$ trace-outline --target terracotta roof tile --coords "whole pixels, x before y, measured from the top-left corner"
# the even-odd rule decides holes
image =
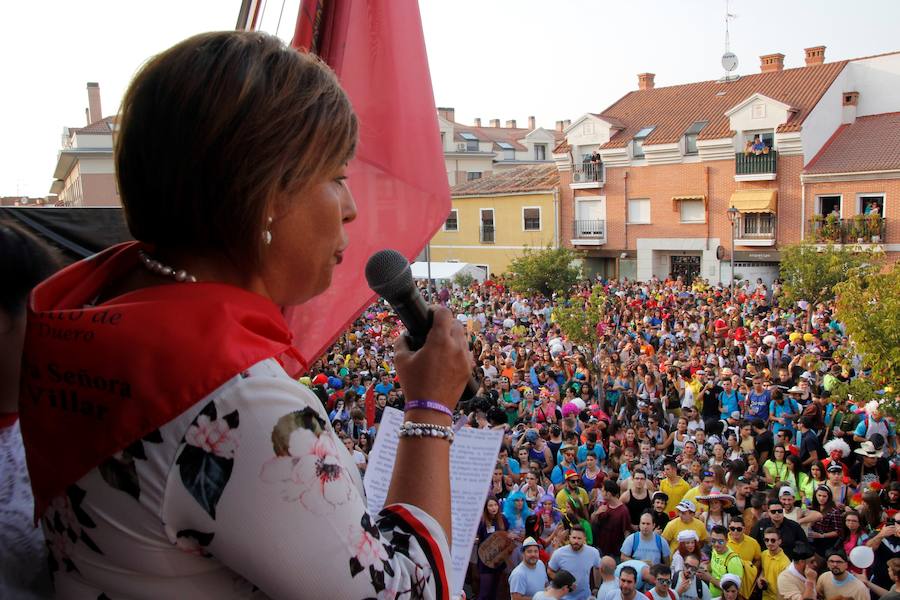
[[[698,139],[713,139],[731,136],[730,124],[725,112],[754,94],[759,93],[797,109],[786,123],[777,128],[778,132],[798,131],[806,117],[848,61],[822,64],[744,76],[737,80],[728,82],[709,81],[630,92],[597,116],[605,120],[616,119],[626,127],[612,137],[602,148],[624,147],[642,127],[656,126],[645,140],[646,145],[678,142],[692,122],[707,120],[709,124],[698,135]]]
[[[571,150],[571,146],[565,139],[553,149],[552,154],[562,154],[567,153]]]
[[[463,196],[485,194],[495,194],[554,190],[559,184],[559,173],[554,163],[545,165],[528,165],[496,171],[491,175],[456,185],[451,188],[451,196]]]
[[[70,133],[99,134],[112,132],[112,123],[116,122],[118,118],[118,114],[112,116],[106,117],[84,127],[78,128],[70,128]]]
[[[813,159],[809,162],[803,172],[811,174],[861,172],[900,169],[900,112],[859,117],[853,124],[841,126]]]

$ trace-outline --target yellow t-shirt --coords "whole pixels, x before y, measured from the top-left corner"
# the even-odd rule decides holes
[[[762,596],[763,600],[779,600],[778,585],[778,577],[781,572],[788,568],[791,562],[784,551],[779,551],[778,555],[772,556],[768,549],[761,553],[762,575],[767,582],[767,589],[762,591]]]
[[[695,505],[697,513],[705,512],[708,508],[706,506],[696,501],[696,497],[702,495],[706,495],[706,493],[703,493],[699,486],[695,486],[690,488],[683,496],[682,500],[689,500]]]
[[[751,563],[759,564],[761,554],[761,550],[758,542],[753,538],[745,533],[740,543],[733,540],[729,533],[727,544],[728,548],[735,552],[744,560]]]
[[[671,552],[674,553],[678,546],[677,536],[681,531],[688,530],[692,530],[696,532],[702,545],[708,537],[707,531],[704,523],[695,517],[690,523],[685,524],[679,516],[669,522],[665,528],[662,535],[665,540],[669,543]]]
[[[680,477],[674,485],[670,483],[668,478],[664,477],[660,483],[660,491],[668,495],[668,499],[665,510],[668,513],[676,510],[676,506],[683,498],[690,488],[689,484],[682,478]]]

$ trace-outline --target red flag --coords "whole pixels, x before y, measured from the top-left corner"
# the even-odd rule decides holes
[[[375,423],[375,404],[374,383],[372,383],[365,392],[365,403],[366,423],[367,427],[372,427]]]
[[[390,246],[412,260],[446,219],[450,208],[449,190],[417,0],[302,0],[292,46],[316,52],[337,74],[359,119],[359,141],[355,157],[348,170],[348,182],[358,208],[358,218],[348,226],[350,245],[328,291],[302,306],[287,308],[284,313],[296,338],[295,345],[308,363],[317,358],[375,297],[364,278],[364,265],[371,253]]]

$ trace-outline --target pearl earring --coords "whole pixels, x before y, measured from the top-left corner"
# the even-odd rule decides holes
[[[273,221],[273,217],[269,217],[267,221],[266,229],[264,230],[263,239],[265,245],[270,245],[272,241],[272,234],[270,230],[271,225]]]

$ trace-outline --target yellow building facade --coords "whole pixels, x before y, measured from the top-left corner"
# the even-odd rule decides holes
[[[535,165],[516,168],[478,180],[467,182],[452,188],[452,208],[445,225],[431,240],[431,260],[437,262],[460,262],[481,266],[488,275],[507,272],[511,260],[522,255],[526,248],[538,249],[558,246],[560,237],[558,215],[558,176],[554,165]]]

